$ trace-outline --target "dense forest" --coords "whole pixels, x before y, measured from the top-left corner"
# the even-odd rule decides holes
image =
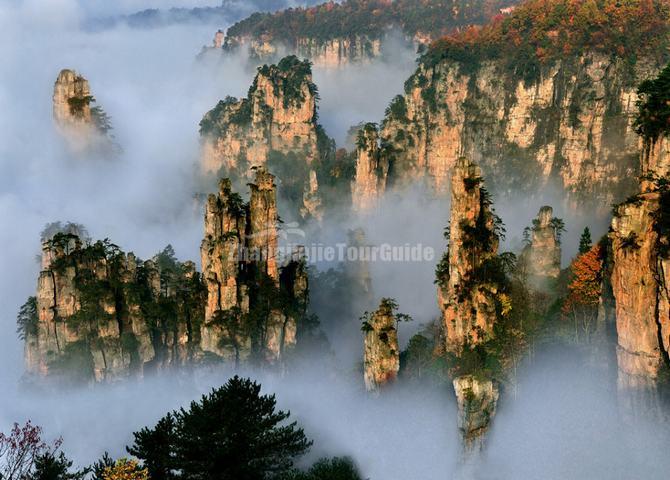
[[[533,0],[520,4],[510,16],[498,15],[486,26],[472,26],[455,34],[446,36],[433,43],[420,60],[427,68],[445,59],[455,60],[471,65],[483,60],[505,58],[516,72],[531,75],[537,72],[542,65],[581,51],[590,50],[627,58],[633,64],[641,56],[656,56],[667,61],[670,4],[662,0],[636,0],[623,2],[611,0],[566,1]]]
[[[347,0],[341,3],[329,2],[318,6],[306,8],[291,8],[274,13],[256,13],[230,27],[227,33],[229,37],[263,37],[293,45],[299,38],[307,38],[325,41],[336,38],[349,38],[357,36],[380,37],[390,28],[399,28],[409,37],[419,34],[434,37],[445,34],[453,29],[473,24],[482,24],[510,2],[495,0],[478,0],[474,2],[459,0]]]

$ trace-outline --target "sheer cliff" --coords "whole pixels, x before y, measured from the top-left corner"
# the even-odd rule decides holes
[[[610,231],[611,251],[611,291],[615,305],[617,340],[618,388],[625,413],[635,416],[644,415],[659,416],[662,411],[659,407],[660,386],[666,386],[670,364],[670,304],[668,298],[668,277],[670,234],[668,214],[670,202],[669,178],[670,172],[670,144],[668,138],[668,103],[670,92],[667,87],[670,76],[670,67],[666,67],[657,78],[643,82],[640,87],[639,113],[636,120],[636,129],[640,136],[641,151],[639,192],[615,207]]]
[[[481,170],[477,165],[461,157],[454,166],[451,189],[451,210],[448,234],[449,240],[448,250],[438,267],[437,276],[439,306],[442,312],[441,325],[444,338],[444,349],[449,356],[455,359],[451,374],[459,408],[459,423],[466,453],[476,452],[482,448],[485,435],[495,412],[499,389],[493,378],[478,368],[471,369],[469,358],[482,345],[495,336],[495,327],[500,309],[500,286],[495,271],[500,230],[499,220],[491,209],[491,203],[487,192],[482,184]]]
[[[98,150],[102,153],[110,153],[115,149],[110,135],[111,125],[110,118],[100,106],[92,106],[96,101],[91,92],[88,80],[73,70],[63,69],[59,74],[54,85],[53,98],[53,117],[58,130],[66,140],[70,148],[75,152],[82,153]]]
[[[203,288],[193,262],[178,263],[169,247],[152,259],[143,262],[130,253],[126,254],[108,240],[89,243],[73,233],[58,233],[44,240],[42,251],[42,270],[39,277],[32,321],[25,326],[27,372],[41,376],[53,376],[79,383],[115,381],[133,375],[141,376],[150,371],[186,365],[197,353],[199,340],[197,328],[203,318]]]
[[[231,190],[230,180],[221,180],[219,194],[208,197],[205,218],[205,238],[201,245],[202,275],[198,273],[193,262],[178,262],[170,246],[147,262],[105,240],[92,243],[79,232],[71,229],[52,232],[44,238],[36,296],[29,299],[19,313],[19,334],[25,341],[26,369],[31,378],[49,377],[74,383],[111,382],[130,377],[141,377],[159,370],[188,367],[207,362],[225,362],[236,366],[243,362],[269,365],[282,364],[287,353],[293,347],[308,305],[308,281],[304,256],[301,249],[280,259],[277,241],[278,218],[274,177],[260,167],[256,172],[249,203]]]
[[[221,181],[218,195],[209,195],[205,216],[205,237],[201,246],[203,276],[207,290],[205,317],[201,332],[203,351],[213,353],[237,364],[241,361],[251,360],[272,363],[282,360],[287,351],[295,346],[298,324],[306,314],[308,287],[305,260],[297,251],[284,267],[280,268],[278,241],[278,219],[274,177],[261,167],[255,170],[255,181],[250,185],[251,193],[249,203],[243,203],[240,196],[232,191],[229,179]]]
[[[274,171],[282,183],[281,196],[304,218],[309,217],[320,218],[322,214],[322,198],[319,185],[332,183],[333,175],[329,168],[334,159],[334,143],[327,136],[317,121],[317,89],[313,82],[310,63],[291,56],[283,59],[276,65],[266,65],[260,68],[246,98],[239,101],[230,97],[218,103],[216,107],[205,115],[200,123],[200,131],[202,142],[202,170],[206,175],[219,174],[231,177],[236,186],[249,176],[251,167],[266,166]]]
[[[369,170],[355,177],[359,192],[367,192],[366,185],[381,184],[387,188],[423,181],[438,193],[448,191],[450,169],[461,155],[479,162],[493,190],[499,193],[535,192],[548,185],[560,187],[575,202],[589,202],[599,208],[624,198],[636,188],[632,180],[637,172],[637,138],[633,126],[636,109],[636,88],[640,81],[656,73],[667,59],[669,5],[666,1],[635,1],[622,4],[606,0],[591,2],[547,2],[533,0],[519,5],[511,14],[495,19],[484,28],[471,28],[433,43],[421,58],[418,69],[405,84],[405,92],[391,102],[379,130],[379,144],[384,146],[388,175],[370,179],[376,172]],[[366,163],[368,158],[360,154],[359,162]],[[366,203],[355,198],[354,204]]]
[[[224,49],[229,51],[247,47],[252,57],[264,61],[272,60],[283,54],[293,54],[310,59],[316,66],[337,67],[344,64],[365,62],[383,56],[386,52],[385,39],[394,32],[399,31],[408,44],[423,45],[449,32],[468,25],[482,24],[515,2],[495,0],[479,0],[472,2],[457,0],[348,0],[339,3],[329,2],[313,7],[288,9],[272,13],[256,13],[230,27],[226,34]]]

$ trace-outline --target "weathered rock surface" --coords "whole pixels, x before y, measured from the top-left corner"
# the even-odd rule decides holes
[[[306,311],[308,290],[305,261],[299,253],[280,270],[278,255],[278,218],[274,177],[261,167],[255,170],[255,181],[250,185],[251,195],[248,204],[242,202],[241,197],[232,191],[231,182],[226,179],[221,181],[219,193],[208,197],[205,216],[205,237],[201,246],[203,276],[207,289],[205,321],[202,325],[202,349],[229,360],[242,361],[254,356],[270,363],[280,361],[285,351],[295,346],[298,321]],[[291,305],[288,309],[280,308],[282,303]]]
[[[195,328],[202,320],[203,291],[193,262],[177,263],[163,253],[144,263],[130,253],[126,254],[107,241],[85,246],[77,235],[57,234],[43,243],[42,264],[36,295],[37,324],[26,340],[27,372],[38,375],[63,377],[75,382],[109,382],[161,369],[183,366],[197,355],[199,339]]]
[[[415,74],[406,82],[405,93],[393,101],[383,121],[380,136],[386,148],[387,161],[394,166],[389,175],[377,175],[381,190],[419,182],[428,184],[437,195],[448,191],[450,171],[459,157],[465,156],[479,162],[492,188],[497,193],[535,192],[548,185],[556,185],[565,191],[573,202],[582,201],[599,208],[624,198],[636,188],[632,180],[638,172],[636,133],[633,128],[637,83],[660,69],[655,62],[640,57],[632,72],[624,59],[587,51],[577,56],[567,56],[551,65],[543,67],[537,78],[527,81],[510,73],[504,61],[488,60],[472,65],[450,60],[421,64]],[[354,204],[365,203],[366,188],[355,192]],[[362,169],[369,160],[362,151],[358,161]],[[375,183],[366,178],[365,184]]]
[[[344,2],[327,2],[311,7],[300,7],[269,13],[257,13],[231,26],[226,33],[224,49],[234,51],[244,48],[248,49],[250,58],[262,61],[274,61],[278,55],[292,54],[311,60],[315,65],[332,68],[354,63],[364,63],[395,53],[402,41],[415,50],[419,45],[426,45],[440,36],[469,25],[481,24],[501,12],[500,7],[508,6],[509,2],[499,1],[421,0],[348,0]],[[394,41],[388,42],[390,36]]]
[[[367,124],[358,132],[357,145],[357,157],[355,177],[352,186],[352,205],[355,212],[369,212],[376,208],[385,190],[388,173],[388,159],[382,154],[378,129],[375,124]]]
[[[260,61],[275,61],[279,55],[288,53],[303,58],[307,58],[316,66],[320,67],[335,68],[350,64],[367,63],[382,56],[383,38],[371,38],[365,35],[355,35],[348,38],[334,38],[322,41],[306,37],[298,38],[293,45],[289,46],[261,38],[253,38],[249,36],[231,37],[226,38],[225,48],[230,51],[242,48],[248,48],[250,58]]]
[[[453,380],[453,385],[456,395],[459,414],[458,427],[461,432],[465,452],[476,452],[483,450],[485,437],[495,413],[499,394],[498,387],[490,380],[478,379],[472,376],[461,376]]]
[[[57,128],[67,141],[69,146],[76,152],[85,152],[93,149],[106,150],[111,150],[113,145],[108,135],[111,125],[105,112],[98,106],[92,107],[91,105],[96,99],[92,96],[88,80],[72,70],[65,69],[60,72],[54,85],[53,102],[53,115]]]
[[[319,180],[315,171],[320,152],[319,141],[329,141],[318,124],[316,107],[317,91],[313,83],[310,64],[299,60],[295,57],[286,57],[276,65],[260,67],[247,97],[241,100],[228,97],[205,115],[200,123],[200,131],[202,143],[202,169],[204,173],[231,177],[236,185],[250,175],[250,169],[257,166],[267,166],[280,172],[288,171],[280,179],[296,186],[298,190],[295,195],[303,199],[299,208],[305,216],[321,217],[321,206],[318,194]]]
[[[530,236],[529,243],[524,249],[521,254],[520,259],[524,266],[527,274],[531,279],[543,280],[558,277],[560,273],[561,259],[560,232],[553,216],[553,209],[549,206],[544,206],[540,210],[536,219],[533,220],[533,224],[529,231]]]
[[[494,296],[497,292],[496,285],[480,281],[481,268],[488,261],[497,255],[499,239],[495,231],[495,216],[491,210],[488,195],[482,185],[481,169],[475,164],[464,158],[460,158],[454,167],[452,179],[451,196],[450,233],[446,267],[438,278],[438,299],[442,313],[442,322],[446,338],[446,347],[448,351],[458,351],[466,345],[474,345],[492,334],[493,326],[496,317]]]
[[[667,216],[668,194],[667,187],[657,179],[668,177],[668,137],[662,137],[654,142],[646,142],[643,149],[641,193],[616,207],[610,234],[612,245],[613,264],[611,278],[612,292],[616,302],[618,386],[625,413],[632,415],[656,414],[660,413],[657,387],[662,370],[667,368],[668,354],[670,350],[670,305],[668,301],[668,269],[670,262],[668,258]]]
[[[202,277],[191,262],[178,263],[170,247],[145,263],[107,241],[91,244],[72,233],[62,232],[45,239],[33,315],[24,315],[25,357],[28,373],[40,377],[61,377],[74,382],[108,382],[170,368],[184,367],[215,360],[238,364],[246,360],[264,364],[278,364],[295,344],[300,320],[306,315],[308,299],[308,279],[303,250],[295,251],[281,266],[278,258],[276,190],[272,175],[260,167],[251,188],[251,200],[247,203],[232,191],[230,180],[221,180],[219,194],[208,197],[205,218],[205,237],[201,245]]]
[[[363,325],[363,329],[365,333],[364,346],[364,378],[367,391],[375,391],[395,381],[400,367],[400,357],[396,320],[393,309],[393,305],[383,299],[377,311],[368,316]]]
[[[451,189],[451,207],[448,251],[438,267],[437,277],[439,306],[442,312],[442,327],[446,351],[460,357],[465,349],[470,349],[492,337],[494,325],[497,318],[495,297],[499,287],[483,275],[489,262],[496,257],[499,240],[496,230],[497,218],[492,211],[488,194],[482,184],[481,170],[475,163],[461,157],[454,166]],[[472,453],[483,444],[485,435],[495,412],[495,406],[498,396],[497,388],[492,380],[476,378],[470,375],[454,378],[454,386],[459,406],[459,424],[463,437],[463,445],[466,456]]]

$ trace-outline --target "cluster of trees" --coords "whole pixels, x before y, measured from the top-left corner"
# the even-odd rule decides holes
[[[305,8],[291,8],[274,13],[256,13],[232,26],[227,32],[229,37],[239,37],[250,36],[258,38],[266,36],[289,45],[295,45],[298,39],[305,38],[326,41],[337,38],[350,38],[360,36],[371,38],[379,38],[390,28],[395,27],[401,29],[408,37],[418,33],[433,36],[442,35],[455,28],[466,25],[483,23],[497,13],[498,9],[508,3],[500,0],[479,0],[473,1],[455,0],[346,0],[340,3],[328,2],[318,6]]]
[[[297,423],[288,421],[291,413],[277,410],[275,395],[261,395],[261,386],[253,381],[235,376],[224,385],[184,408],[167,414],[153,427],[144,428],[134,434],[134,443],[126,449],[140,461],[122,458],[115,461],[107,453],[97,462],[86,468],[75,470],[72,463],[60,449],[62,444],[61,438],[50,444],[42,440],[42,429],[29,422],[22,428],[16,424],[8,435],[0,433],[0,479],[5,480],[195,480],[210,479],[233,480],[362,480],[357,468],[349,458],[335,458],[319,460],[306,470],[295,468],[295,462],[309,451],[312,443]]]
[[[527,80],[538,77],[542,65],[556,59],[587,50],[601,52],[607,55],[615,54],[634,63],[640,55],[649,55],[656,58],[667,56],[670,6],[664,0],[632,0],[623,2],[616,0],[560,0],[556,1],[532,0],[518,6],[511,15],[497,17],[485,27],[472,27],[452,36],[447,36],[434,43],[422,58],[422,62],[429,67],[445,59],[449,59],[471,64],[489,58],[507,58],[510,69]]]

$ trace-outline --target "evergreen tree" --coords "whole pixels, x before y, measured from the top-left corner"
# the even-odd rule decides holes
[[[176,428],[175,417],[170,412],[160,420],[153,429],[144,428],[138,432],[133,433],[134,437],[134,445],[127,448],[128,453],[144,460],[144,465],[147,469],[152,480],[167,480],[175,478],[174,470],[177,468],[173,451],[176,438],[175,432]]]
[[[63,452],[56,453],[51,451],[48,451],[35,458],[34,469],[27,477],[27,480],[78,480],[83,479],[89,470],[70,472],[73,462],[67,458]]]
[[[344,457],[336,457],[331,459],[324,458],[316,462],[307,472],[293,471],[281,478],[283,480],[363,480],[355,464],[350,458]]]
[[[103,480],[105,471],[109,468],[115,466],[115,462],[108,452],[104,452],[103,456],[96,462],[92,465],[90,469],[92,473],[91,480]]]
[[[289,412],[275,411],[276,403],[274,395],[260,395],[261,386],[253,381],[235,376],[223,386],[202,397],[199,402],[192,402],[188,410],[182,408],[163,418],[153,430],[144,429],[135,434],[135,443],[127,451],[143,460],[151,478],[174,478],[174,474],[190,479],[257,480],[277,478],[290,471],[293,465],[293,459],[305,453],[311,446],[302,429],[297,427],[296,423],[284,423],[290,416]]]
[[[579,254],[582,255],[588,252],[592,247],[592,240],[590,230],[588,227],[585,227],[583,232],[580,238],[579,247]]]

